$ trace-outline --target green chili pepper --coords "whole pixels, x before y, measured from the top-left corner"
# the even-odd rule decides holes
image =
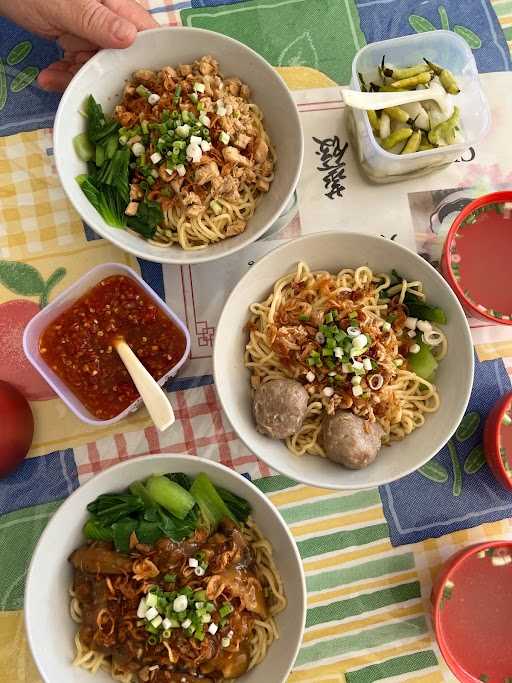
[[[413,89],[418,85],[424,85],[430,82],[432,75],[430,71],[426,71],[428,72],[421,73],[415,76],[396,81],[392,83],[392,88],[395,90],[401,88]]]
[[[407,154],[416,152],[418,150],[421,138],[421,131],[415,131],[409,138],[406,144],[401,153],[402,154]]]
[[[373,110],[368,110],[367,112],[370,124],[373,131],[378,135],[380,127],[379,120],[377,113]]]
[[[459,94],[460,89],[454,76],[451,71],[447,69],[443,69],[439,77],[441,83],[446,91],[450,94],[455,95]]]
[[[420,144],[417,151],[425,151],[431,149],[435,148],[434,147],[428,140],[427,134],[423,131],[421,131],[421,137]]]
[[[404,127],[393,132],[386,138],[381,142],[383,148],[388,150],[398,144],[407,140],[412,136],[413,132],[412,128]]]
[[[409,114],[403,109],[397,106],[395,107],[389,107],[384,109],[384,113],[385,111],[391,119],[397,121],[401,123],[406,123],[409,119]]]
[[[395,80],[402,80],[410,78],[429,71],[429,66],[426,64],[419,64],[414,66],[406,68],[400,68],[392,70],[392,78]]]
[[[441,72],[443,71],[443,67],[436,64],[430,61],[425,58],[423,58],[426,63],[426,64],[430,70],[434,72],[436,75],[440,76]]]
[[[444,141],[447,144],[453,144],[455,141],[455,137],[456,127],[458,126],[460,118],[460,111],[458,107],[454,107],[453,113],[446,121],[439,124],[429,132],[428,137],[430,144],[438,145]]]

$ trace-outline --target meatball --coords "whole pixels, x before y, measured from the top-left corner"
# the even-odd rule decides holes
[[[361,469],[366,467],[374,461],[380,449],[383,431],[379,424],[370,422],[347,411],[339,411],[333,415],[324,417],[320,433],[321,442],[327,457],[334,462],[341,464],[350,469]]]
[[[274,379],[260,385],[255,392],[253,402],[253,410],[258,430],[263,434],[275,439],[284,439],[294,434],[300,429],[306,413],[308,401],[308,393],[298,381],[290,379]]]

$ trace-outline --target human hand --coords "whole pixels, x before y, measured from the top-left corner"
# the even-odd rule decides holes
[[[39,73],[38,83],[41,88],[52,91],[63,91],[78,69],[100,48],[125,48],[132,44],[139,30],[157,27],[157,22],[134,0],[27,0],[23,3],[18,0],[0,0],[0,14],[7,17],[27,30],[48,39],[56,40],[65,53],[63,59],[50,65]]]

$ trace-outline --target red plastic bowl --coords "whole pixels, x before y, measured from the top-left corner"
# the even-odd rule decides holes
[[[455,293],[467,313],[482,320],[508,325],[512,325],[512,296],[509,304],[510,309],[494,315],[495,311],[483,305],[484,301],[478,301],[479,293],[477,283],[485,287],[485,294],[489,297],[489,290],[495,287],[496,291],[509,293],[511,291],[508,281],[512,259],[512,218],[511,222],[511,232],[497,228],[497,223],[487,225],[475,223],[477,229],[470,230],[466,227],[464,247],[470,258],[471,267],[466,266],[466,274],[471,276],[472,297],[469,297],[466,284],[461,279],[461,273],[459,269],[460,256],[457,251],[456,240],[466,218],[477,209],[489,204],[512,203],[512,191],[501,191],[482,196],[468,204],[460,213],[452,224],[444,244],[441,261],[441,272]]]
[[[484,429],[484,449],[487,462],[491,470],[496,478],[507,490],[512,491],[512,478],[507,472],[504,465],[501,450],[500,436],[505,414],[511,408],[512,400],[512,391],[504,396],[494,405],[487,418]]]
[[[482,663],[482,669],[475,676],[468,672],[460,658],[458,659],[452,648],[457,637],[459,651],[474,650],[470,631],[481,627],[478,638],[483,650],[492,645],[493,639],[497,635],[486,631],[486,624],[482,623],[482,614],[477,612],[470,621],[472,628],[465,632],[465,627],[460,628],[460,622],[456,621],[456,630],[450,631],[448,625],[449,621],[446,610],[453,590],[454,595],[458,588],[464,592],[464,608],[476,604],[477,591],[483,586],[483,590],[492,591],[496,582],[483,564],[478,573],[471,574],[470,564],[466,561],[471,557],[489,549],[506,548],[506,555],[512,554],[512,540],[495,540],[472,545],[456,553],[445,563],[433,585],[431,597],[434,632],[441,652],[451,671],[461,683],[479,683],[486,679],[481,677],[490,663]],[[500,668],[493,678],[489,678],[490,683],[506,681],[512,667],[512,648],[507,647],[503,658],[507,659],[506,664],[494,657],[495,666]],[[499,632],[500,640],[508,640],[510,631],[509,627],[508,614],[501,613],[494,623]],[[506,591],[509,597],[512,590],[512,565],[508,564],[502,577],[511,589]],[[465,574],[466,586],[461,588],[460,578],[465,562],[470,573]],[[457,574],[458,578],[450,589],[446,586],[446,582],[454,578]],[[481,581],[482,571],[489,575],[489,580]],[[494,603],[489,599],[489,604],[493,609]],[[492,620],[493,614],[485,618]],[[471,579],[475,579],[475,583],[470,584]],[[485,593],[481,600],[487,599]],[[446,587],[450,592],[445,593]]]

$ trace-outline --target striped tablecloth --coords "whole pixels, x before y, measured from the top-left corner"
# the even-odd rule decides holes
[[[0,680],[15,683],[34,683],[40,679],[27,648],[23,626],[23,582],[33,549],[49,518],[72,491],[100,470],[133,456],[162,452],[188,453],[216,460],[249,476],[277,507],[297,540],[307,578],[308,608],[305,639],[289,681],[368,683],[387,680],[429,683],[453,680],[434,642],[429,617],[429,598],[432,581],[443,561],[457,549],[472,542],[512,535],[508,511],[512,498],[502,498],[492,518],[487,504],[485,519],[494,519],[479,525],[470,501],[455,532],[420,530],[418,543],[390,532],[389,504],[402,493],[375,490],[341,493],[301,485],[273,472],[245,448],[223,416],[211,378],[211,345],[216,319],[201,315],[201,272],[140,262],[95,236],[82,222],[62,193],[53,164],[51,125],[59,98],[42,94],[32,85],[39,69],[56,56],[56,47],[28,36],[0,19],[0,57],[7,70],[0,112],[0,258],[11,265],[0,283],[0,378],[15,376],[30,400],[37,422],[32,454],[18,471],[0,483]],[[138,269],[160,295],[174,302],[176,288],[184,293],[181,314],[187,321],[194,340],[192,360],[180,377],[169,385],[178,423],[168,434],[159,435],[143,410],[110,430],[95,431],[78,422],[35,374],[24,366],[20,342],[24,325],[40,307],[45,285],[58,268],[65,273],[49,294],[50,299],[93,265],[108,261],[119,261]],[[246,2],[195,0],[163,4],[143,1],[161,24],[200,26],[227,33],[249,44],[278,67],[292,89],[320,88],[347,82],[354,53],[366,42],[411,32],[447,28],[461,34],[472,47],[481,73],[511,70],[512,4],[509,0],[442,1],[384,0],[250,0]],[[423,238],[421,216],[454,197],[471,196],[512,181],[505,156],[500,167],[481,149],[463,172],[455,169],[443,182],[403,194],[402,216],[414,226],[397,239],[418,249]],[[483,419],[487,408],[480,400],[490,382],[498,393],[508,388],[512,340],[507,336],[474,329],[473,333],[482,373],[476,386],[474,411]],[[302,190],[300,212],[278,233],[254,246],[250,259],[255,259],[278,240],[292,238],[308,228],[310,207],[307,190]],[[309,112],[317,112],[319,125],[342,107],[338,96],[322,96],[316,91],[300,95],[300,109],[306,131]],[[226,258],[217,281],[219,305],[236,278],[238,265]],[[489,94],[510,91],[508,73],[487,81]],[[417,474],[410,486],[435,486]],[[344,203],[338,213],[348,217],[350,204]],[[380,194],[368,185],[367,192],[374,193],[376,211]],[[303,182],[310,180],[310,167],[305,167]],[[18,64],[12,54],[25,56]],[[28,41],[30,49],[18,47]]]

